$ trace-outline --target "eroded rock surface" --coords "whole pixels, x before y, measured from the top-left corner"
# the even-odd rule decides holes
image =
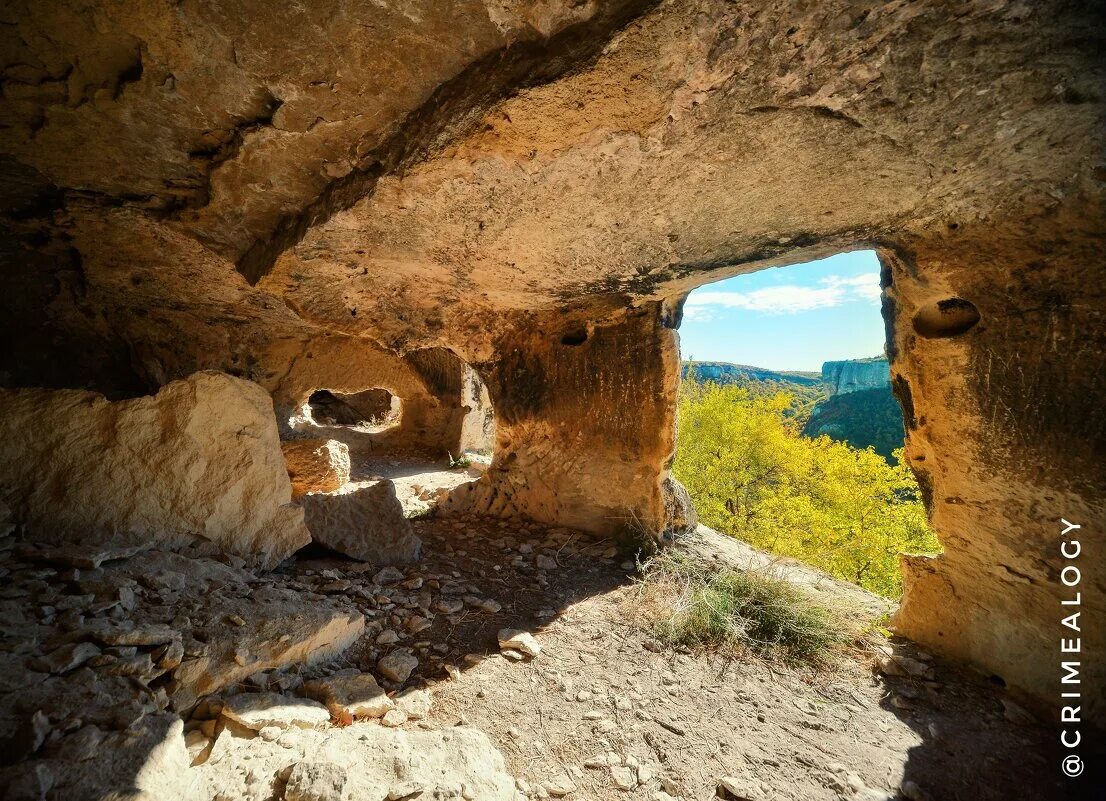
[[[301,499],[307,525],[316,541],[331,549],[356,559],[380,565],[404,564],[416,561],[421,553],[421,543],[405,516],[391,480],[381,480],[351,485],[341,492],[307,495]]]
[[[0,560],[5,574],[0,625],[0,741],[6,798],[97,799],[116,793],[139,793],[167,799],[211,798],[217,791],[187,769],[193,758],[186,745],[181,716],[211,706],[210,693],[230,694],[225,713],[240,725],[330,725],[331,716],[325,705],[291,695],[280,712],[270,700],[301,684],[300,672],[337,658],[364,632],[364,616],[321,596],[309,596],[273,586],[275,577],[205,559],[153,549],[78,569],[57,564],[56,548],[6,536],[0,540]],[[233,694],[248,687],[263,699]]]
[[[211,757],[196,770],[204,781],[235,798],[267,797],[276,788],[283,788],[286,801],[341,801],[346,798],[376,801],[423,796],[430,798],[462,798],[467,795],[482,801],[520,801],[514,780],[507,772],[504,758],[483,732],[462,726],[436,731],[400,730],[372,724],[356,724],[346,728],[330,728],[323,731],[300,730],[287,732],[274,742],[238,737],[229,728],[223,731],[213,749]],[[248,763],[261,788],[252,788],[241,768]]]
[[[309,492],[334,492],[350,481],[350,461],[348,445],[334,440],[310,439],[283,441],[281,445],[292,485],[293,498],[297,498]]]
[[[174,672],[171,689],[177,706],[186,708],[196,698],[242,681],[257,674],[295,664],[308,665],[334,658],[355,642],[364,630],[364,619],[360,614],[343,612],[328,606],[305,605],[295,593],[274,588],[269,591],[260,588],[238,603],[231,601],[213,610],[218,616],[212,627],[205,632],[207,638],[199,654],[185,659]]]
[[[299,508],[291,504],[291,489],[283,463],[270,397],[256,384],[225,375],[206,371],[167,385],[154,396],[113,403],[92,392],[0,389],[0,478],[14,519],[41,533],[46,542],[94,547],[106,544],[214,548],[272,567],[311,540]]]
[[[4,778],[8,782],[6,798],[15,800],[49,798],[80,800],[119,797],[157,798],[169,801],[183,801],[211,796],[204,777],[189,770],[189,760],[183,735],[183,723],[177,715],[161,713],[143,717],[124,731],[105,731],[93,725],[85,726],[76,734],[54,743],[46,749],[44,758],[9,771]]]
[[[1106,516],[1106,407],[1101,403],[1106,333],[1102,281],[1104,108],[1101,13],[1092,4],[788,2],[463,3],[404,9],[302,2],[277,26],[267,5],[137,7],[73,2],[14,5],[5,13],[0,254],[12,289],[4,294],[4,383],[15,387],[95,388],[117,399],[143,393],[207,368],[249,377],[271,392],[283,427],[316,388],[351,393],[382,386],[403,400],[402,424],[373,444],[416,444],[442,452],[492,434],[479,418],[464,422],[460,361],[479,371],[496,414],[492,467],[441,508],[531,519],[616,536],[633,524],[663,535],[679,366],[676,333],[686,292],[711,281],[868,245],[882,254],[892,380],[907,412],[908,461],[919,473],[945,555],[912,571],[898,626],[935,650],[975,663],[1044,699],[1054,694],[1059,518],[1087,522]],[[233,529],[268,560],[304,536],[275,537],[246,494],[145,536],[193,538],[196,523],[245,515]],[[1103,557],[1085,552],[1083,604],[1094,615],[1106,614]],[[32,419],[14,426],[3,446],[41,455],[41,427]],[[1087,637],[1088,682],[1103,687],[1101,644]],[[83,489],[72,483],[72,507],[50,521],[73,525]],[[88,479],[89,503],[121,493]],[[214,524],[220,547],[238,547]]]

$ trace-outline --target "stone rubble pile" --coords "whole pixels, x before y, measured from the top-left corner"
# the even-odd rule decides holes
[[[461,677],[461,669],[502,647],[506,656],[534,658],[542,648],[533,634],[508,627],[513,585],[547,589],[560,560],[581,552],[574,532],[514,522],[481,523],[499,530],[470,551],[454,544],[465,541],[474,521],[459,519],[420,524],[431,550],[424,563],[403,567],[335,559],[286,563],[273,572],[260,572],[232,555],[197,556],[136,546],[71,548],[38,543],[17,534],[6,522],[0,540],[0,699],[3,760],[0,783],[11,787],[6,798],[84,799],[123,790],[163,798],[265,799],[398,798],[430,788],[443,798],[512,799],[518,795],[498,753],[482,733],[458,728],[443,732],[427,731],[433,701],[425,680]],[[457,632],[474,625],[489,630],[481,654]],[[593,545],[593,557],[613,564],[615,549]],[[407,768],[388,756],[411,753]],[[346,770],[355,760],[364,769]]]

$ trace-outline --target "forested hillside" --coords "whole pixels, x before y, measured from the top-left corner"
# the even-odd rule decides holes
[[[857,448],[873,447],[875,451],[889,461],[896,461],[893,452],[903,447],[904,431],[901,407],[889,387],[861,390],[825,398],[817,403],[803,425],[802,435],[813,438],[824,435]]]
[[[896,597],[901,593],[900,552],[934,552],[940,547],[929,527],[914,476],[903,464],[891,465],[870,449],[857,449],[823,436],[813,439],[801,436],[784,415],[794,401],[786,394],[755,394],[744,387],[686,380],[679,401],[679,446],[673,470],[690,494],[704,524],[766,550],[795,557],[880,594]]]
[[[822,436],[862,449],[870,446],[887,461],[895,463],[894,451],[903,446],[904,432],[901,409],[890,388],[886,359],[870,358],[825,363],[822,373],[777,371],[764,368],[718,362],[684,362],[684,377],[700,384],[741,387],[751,398],[772,397],[785,392],[790,401],[780,412],[789,427],[797,433],[810,438]]]
[[[790,403],[780,411],[791,427],[798,433],[806,426],[816,405],[826,398],[826,391],[820,372],[776,371],[764,368],[720,362],[689,362],[683,364],[683,378],[699,384],[713,383],[722,386],[734,386],[743,389],[752,397],[772,397],[784,392],[790,397]]]

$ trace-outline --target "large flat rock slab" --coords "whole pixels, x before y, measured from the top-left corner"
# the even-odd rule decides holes
[[[341,492],[305,495],[301,500],[307,524],[315,541],[338,552],[356,559],[382,565],[408,564],[418,560],[421,553],[421,541],[406,518],[391,480],[381,480],[376,482],[354,485]]]
[[[290,592],[286,598],[276,591],[260,591],[261,598],[243,599],[220,608],[218,616],[203,634],[207,639],[201,656],[185,659],[173,674],[172,694],[175,707],[185,708],[196,698],[242,681],[253,674],[297,664],[311,665],[332,659],[342,653],[365,632],[364,616],[297,599]]]
[[[286,730],[277,741],[242,737],[229,727],[220,734],[207,761],[193,770],[207,787],[216,787],[228,798],[252,798],[247,781],[260,784],[263,789],[287,783],[285,799],[359,799],[365,801],[408,798],[473,798],[482,801],[517,801],[521,798],[502,755],[483,731],[462,726],[430,731],[392,729],[369,723],[358,723],[344,728]]]

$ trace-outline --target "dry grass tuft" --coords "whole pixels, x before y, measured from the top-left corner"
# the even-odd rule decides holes
[[[827,665],[834,653],[851,640],[839,614],[815,603],[793,584],[761,571],[721,570],[697,563],[679,554],[665,552],[642,565],[643,576],[633,601],[639,614],[649,621],[655,635],[668,645],[719,652],[730,657],[749,653],[790,664]]]

